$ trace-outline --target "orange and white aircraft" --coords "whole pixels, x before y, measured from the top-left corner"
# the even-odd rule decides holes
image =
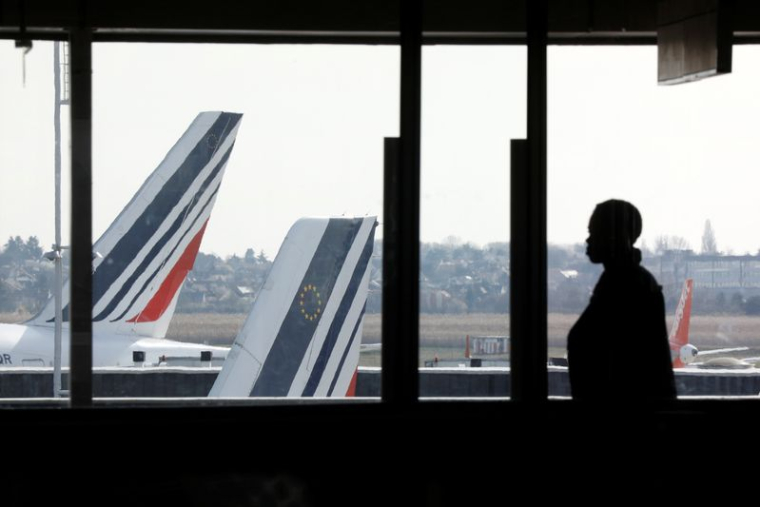
[[[669,337],[670,348],[674,368],[680,368],[693,363],[698,356],[714,355],[715,354],[747,350],[747,347],[740,347],[716,349],[701,352],[693,345],[689,343],[689,328],[692,303],[693,283],[693,279],[686,279],[683,286],[681,296],[676,310],[675,317]]]

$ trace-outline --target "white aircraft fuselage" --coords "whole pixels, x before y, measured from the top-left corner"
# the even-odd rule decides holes
[[[191,343],[187,343],[161,338],[153,338],[114,333],[112,327],[105,329],[93,323],[93,367],[112,366],[135,366],[133,352],[144,352],[144,365],[157,365],[185,358],[200,361],[201,352],[211,352],[213,358],[223,360],[229,352],[228,348]],[[53,366],[54,358],[54,333],[53,328],[20,324],[0,324],[0,367]],[[62,342],[62,367],[69,367],[69,327],[67,323],[63,325]]]

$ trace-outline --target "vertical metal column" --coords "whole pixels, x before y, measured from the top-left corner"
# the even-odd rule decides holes
[[[547,142],[547,0],[528,1],[528,141],[513,141],[511,195],[511,312],[510,317],[512,398],[517,401],[538,402],[545,400],[548,394],[547,349],[547,172],[546,154]]]
[[[71,123],[71,222],[71,290],[69,307],[71,348],[70,355],[70,398],[72,407],[86,407],[92,405],[92,192],[92,159],[91,155],[92,139],[91,76],[91,30],[83,28],[72,28],[70,35],[71,94],[70,99]]]
[[[383,355],[382,396],[384,401],[399,406],[416,404],[419,393],[419,256],[421,103],[422,17],[422,0],[400,0],[401,32],[401,57],[400,140],[388,139],[385,145],[385,169],[383,251],[383,314],[382,325]]]
[[[53,247],[54,256],[55,278],[54,301],[55,310],[54,337],[54,364],[53,387],[53,397],[60,397],[62,388],[62,292],[63,282],[62,259],[61,216],[61,168],[62,164],[61,145],[61,110],[60,45],[60,41],[54,41],[54,128],[55,150],[54,168],[55,176],[54,188],[55,212],[55,243]]]

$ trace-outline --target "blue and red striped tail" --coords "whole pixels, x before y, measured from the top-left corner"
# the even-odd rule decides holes
[[[358,218],[308,218],[297,221],[290,230],[280,249],[264,287],[235,342],[211,391],[209,396],[226,397],[273,396],[317,397],[345,396],[349,393],[358,364],[363,320],[367,296],[376,217]]]
[[[112,328],[117,333],[159,338],[165,335],[175,307],[182,282],[193,265],[233,147],[242,115],[228,112],[203,112],[198,115],[186,131],[115,220],[93,246],[96,253],[93,263],[93,326]],[[53,326],[54,306],[50,300],[41,313],[27,324]],[[64,289],[64,322],[68,321],[68,281]]]

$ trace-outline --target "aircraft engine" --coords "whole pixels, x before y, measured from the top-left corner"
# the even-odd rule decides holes
[[[689,344],[685,344],[687,345],[682,346],[679,354],[681,362],[685,364],[688,364],[694,361],[698,354],[698,349],[694,346]]]

